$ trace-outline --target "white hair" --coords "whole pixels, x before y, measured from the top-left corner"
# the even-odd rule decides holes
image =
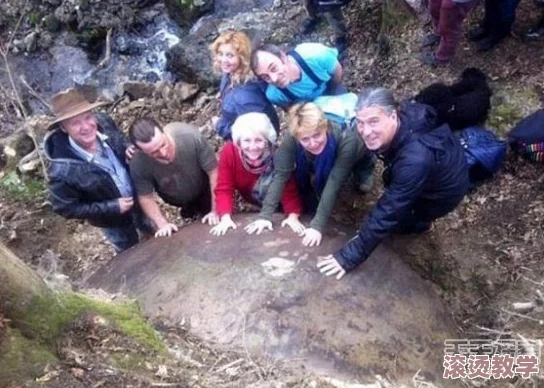
[[[233,142],[238,145],[242,137],[246,136],[250,136],[258,134],[272,143],[275,144],[277,140],[277,134],[269,118],[266,114],[257,112],[251,112],[238,116],[231,128],[231,133]]]

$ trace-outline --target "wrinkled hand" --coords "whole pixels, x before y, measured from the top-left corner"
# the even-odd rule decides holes
[[[219,218],[216,212],[215,211],[211,211],[202,218],[202,223],[207,223],[210,225],[217,225],[219,222]]]
[[[133,156],[137,149],[136,148],[134,145],[131,145],[127,147],[125,153],[125,157],[127,161],[127,162],[131,160]]]
[[[312,228],[308,228],[303,231],[302,235],[304,236],[302,242],[303,246],[309,246],[311,247],[320,245],[320,243],[322,239],[322,233],[317,230]]]
[[[123,214],[127,212],[133,207],[134,203],[134,201],[132,197],[120,197],[122,198],[118,198],[118,202],[120,210],[120,213]]]
[[[305,229],[305,226],[299,221],[299,217],[298,214],[291,213],[290,215],[281,222],[281,227],[288,226],[292,229],[293,232],[301,236]]]
[[[170,237],[173,233],[178,231],[178,227],[176,225],[169,223],[168,223],[163,226],[155,233],[155,237]]]
[[[217,236],[225,235],[229,228],[235,229],[238,227],[237,226],[233,221],[230,215],[226,214],[221,217],[221,221],[215,226],[210,230],[210,234]]]
[[[329,276],[336,275],[336,279],[339,280],[347,273],[338,262],[333,256],[334,255],[330,255],[324,258],[318,259],[317,266],[322,274]]]
[[[258,236],[264,229],[270,229],[268,230],[273,231],[272,222],[267,220],[263,220],[261,219],[253,222],[247,225],[244,229],[248,234],[253,234],[255,231]]]

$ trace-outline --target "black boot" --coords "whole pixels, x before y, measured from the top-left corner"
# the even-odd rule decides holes
[[[318,23],[318,19],[316,18],[308,18],[303,21],[301,33],[305,35],[312,33],[315,29]]]
[[[341,37],[343,38],[337,38],[335,43],[335,47],[337,48],[339,55],[339,57],[343,57],[344,54],[348,47],[348,42],[346,37]]]
[[[488,35],[487,31],[482,27],[480,27],[482,26],[471,29],[468,34],[468,39],[471,41],[476,42],[481,40],[487,37]]]

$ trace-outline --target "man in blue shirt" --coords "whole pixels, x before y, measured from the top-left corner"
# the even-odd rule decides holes
[[[310,102],[323,95],[334,95],[346,93],[346,89],[342,84],[342,67],[338,60],[338,52],[335,48],[331,48],[319,43],[304,43],[299,45],[293,50],[287,53],[281,50],[277,45],[266,44],[253,51],[251,57],[251,67],[254,73],[268,84],[266,95],[271,102],[284,108],[299,102]]]
[[[53,96],[51,103],[56,119],[49,127],[54,129],[45,138],[44,152],[49,162],[48,173],[52,207],[55,212],[67,218],[86,219],[91,224],[101,228],[118,253],[123,251],[139,242],[136,227],[146,233],[151,232],[151,225],[146,225],[140,212],[134,209],[134,190],[125,160],[126,145],[124,137],[110,117],[102,113],[94,113],[93,109],[104,103],[89,103],[84,96],[73,88]]]

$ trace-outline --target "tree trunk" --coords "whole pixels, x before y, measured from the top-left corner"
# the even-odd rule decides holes
[[[20,329],[23,334],[33,337],[37,334],[34,328],[29,327],[27,317],[29,309],[33,308],[37,300],[46,301],[49,303],[55,303],[55,297],[53,292],[34,270],[29,267],[12,252],[2,243],[0,243],[0,309],[11,321],[12,326]]]

